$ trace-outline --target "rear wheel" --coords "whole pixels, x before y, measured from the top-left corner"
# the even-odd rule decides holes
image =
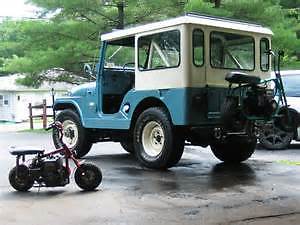
[[[224,162],[233,163],[238,163],[246,160],[251,157],[255,149],[257,141],[255,137],[246,137],[230,136],[225,139],[226,140],[220,141],[218,141],[212,144],[211,145],[211,149],[215,156],[220,160]]]
[[[184,148],[184,141],[177,133],[171,122],[168,112],[164,108],[158,107],[150,108],[144,111],[139,117],[136,123],[134,134],[134,140],[135,152],[137,157],[141,163],[147,167],[157,169],[163,169],[168,168],[176,164],[180,159],[182,155]]]
[[[88,191],[90,191],[96,189],[100,184],[102,180],[102,174],[100,169],[96,166],[92,164],[91,164],[83,163],[85,164],[81,164],[81,166],[76,169],[75,174],[75,181],[78,186],[82,189]]]
[[[80,158],[86,155],[90,150],[92,146],[92,142],[89,139],[88,135],[88,131],[82,126],[81,121],[77,113],[72,110],[66,109],[57,115],[56,120],[57,121],[61,122],[63,126],[63,141],[68,147],[74,151],[76,158]],[[54,128],[53,133],[53,141],[56,148],[62,147],[62,143],[60,141],[59,137],[59,133]]]
[[[34,182],[33,178],[30,176],[28,167],[24,165],[19,165],[17,169],[17,167],[15,167],[10,171],[9,176],[9,181],[11,185],[15,190],[23,192],[27,191],[33,186]]]

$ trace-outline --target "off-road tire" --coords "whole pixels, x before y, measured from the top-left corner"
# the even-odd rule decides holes
[[[255,137],[247,137],[241,136],[243,137],[235,136],[230,136],[225,139],[226,140],[218,141],[214,142],[216,143],[211,144],[211,149],[214,155],[220,160],[227,163],[238,163],[246,160],[251,157],[255,150],[256,144],[257,141]]]
[[[180,131],[175,129],[174,132],[174,136],[176,140],[175,141],[176,150],[172,153],[171,159],[169,161],[167,165],[168,168],[173,166],[177,164],[180,160],[183,154],[184,150],[184,142],[185,142],[182,136]]]
[[[72,121],[76,126],[78,130],[78,138],[75,145],[72,148],[76,157],[76,158],[80,158],[86,155],[90,150],[92,146],[92,142],[90,141],[87,129],[86,129],[82,126],[80,118],[78,114],[72,110],[68,109],[61,111],[58,115],[57,114],[56,120],[64,124],[64,121]],[[58,134],[57,130],[53,129],[52,136],[54,144],[56,148],[60,148],[62,145],[58,136]]]
[[[125,151],[131,154],[135,153],[134,152],[134,146],[132,142],[133,141],[129,141],[128,140],[120,142],[120,144]]]
[[[134,142],[135,152],[136,156],[141,164],[149,168],[158,169],[165,169],[174,166],[180,160],[183,153],[184,147],[184,141],[178,133],[179,133],[172,124],[169,114],[165,108],[159,107],[154,107],[147,109],[141,113],[136,122],[134,130]],[[145,140],[147,140],[147,127],[151,127],[151,124],[155,126],[151,132],[151,128],[149,128],[150,135],[155,132],[155,128],[156,129],[160,130],[163,141],[163,143],[160,143],[161,149],[154,154],[153,155],[149,154],[149,150],[153,145],[149,144],[151,147],[144,147],[148,145],[146,145]],[[152,143],[150,139],[149,136],[149,142]]]
[[[102,180],[102,174],[100,169],[96,166],[92,164],[85,163],[83,164],[75,170],[75,174],[74,176],[76,184],[82,189],[86,191],[91,191],[97,188],[100,184]]]
[[[27,191],[33,186],[34,182],[33,178],[30,176],[28,167],[24,165],[19,165],[18,168],[18,178],[16,175],[17,171],[17,167],[15,167],[9,171],[9,182],[12,187],[16,190],[21,192],[25,192]]]

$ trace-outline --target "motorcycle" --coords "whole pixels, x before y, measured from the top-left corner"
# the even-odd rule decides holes
[[[23,192],[27,191],[33,187],[62,187],[70,183],[71,170],[69,160],[72,160],[76,166],[74,176],[76,184],[82,189],[86,191],[90,191],[96,189],[100,184],[102,180],[102,174],[100,169],[95,165],[88,163],[83,163],[77,160],[73,152],[63,141],[63,127],[60,122],[56,121],[45,130],[56,129],[59,134],[59,137],[62,144],[60,148],[46,153],[43,149],[25,147],[19,148],[15,148],[10,151],[10,155],[16,156],[16,165],[9,173],[9,180],[10,184],[15,190]],[[27,160],[26,162],[26,156],[34,156]]]
[[[281,51],[277,54],[270,50],[265,53],[273,56],[274,61],[273,62],[275,74],[275,78],[263,80],[255,76],[250,76],[241,72],[232,72],[226,75],[225,80],[229,82],[228,92],[221,111],[221,121],[223,125],[222,130],[224,135],[219,135],[219,137],[224,137],[233,134],[245,135],[249,137],[254,137],[258,135],[260,130],[264,129],[265,124],[273,123],[282,129],[282,130],[289,131],[293,130],[296,123],[297,118],[293,112],[289,107],[286,100],[285,92],[280,72],[280,60],[284,53]]]

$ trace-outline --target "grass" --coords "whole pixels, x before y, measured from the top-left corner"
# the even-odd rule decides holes
[[[42,127],[42,120],[38,118],[34,118],[33,121],[33,125],[34,129],[33,130],[29,129],[26,129],[18,131],[18,132],[35,133],[49,133],[53,132],[51,130],[47,131],[45,129],[41,128],[34,128],[38,126],[38,127]],[[48,125],[52,123],[53,121],[52,119],[48,119],[47,123]],[[28,123],[29,125],[29,120]]]
[[[296,166],[300,166],[300,162],[296,161],[284,160],[281,160],[277,161],[277,162],[282,164]]]
[[[30,129],[26,129],[18,131],[18,132],[23,133],[51,133],[51,130],[47,131],[42,128],[38,129],[34,129],[32,130]]]
[[[292,62],[287,63],[283,65],[282,66],[282,70],[300,70],[300,61],[294,61]]]

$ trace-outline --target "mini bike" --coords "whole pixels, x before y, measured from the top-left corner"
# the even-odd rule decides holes
[[[74,176],[76,184],[82,189],[88,191],[93,190],[98,187],[102,180],[102,174],[100,169],[95,165],[88,163],[81,163],[76,159],[72,150],[68,148],[66,144],[63,143],[63,125],[59,122],[55,122],[49,126],[46,130],[55,129],[58,131],[62,147],[50,152],[46,153],[41,149],[27,147],[23,148],[14,148],[10,153],[16,157],[16,166],[9,172],[9,181],[12,187],[18,191],[26,192],[33,187],[55,187],[68,185],[70,181],[71,170],[69,164],[69,158],[73,161],[76,167]],[[26,161],[25,157],[30,155],[34,157]]]
[[[239,72],[232,72],[226,75],[225,80],[229,82],[228,94],[227,95],[222,108],[221,117],[224,133],[231,134],[245,134],[251,137],[258,134],[268,123],[274,124],[284,130],[290,132],[294,129],[297,120],[297,115],[289,107],[286,99],[285,92],[280,72],[280,60],[284,53],[281,51],[277,54],[270,50],[265,53],[273,56],[274,64],[275,78],[264,80],[262,80],[258,77],[249,75]]]

